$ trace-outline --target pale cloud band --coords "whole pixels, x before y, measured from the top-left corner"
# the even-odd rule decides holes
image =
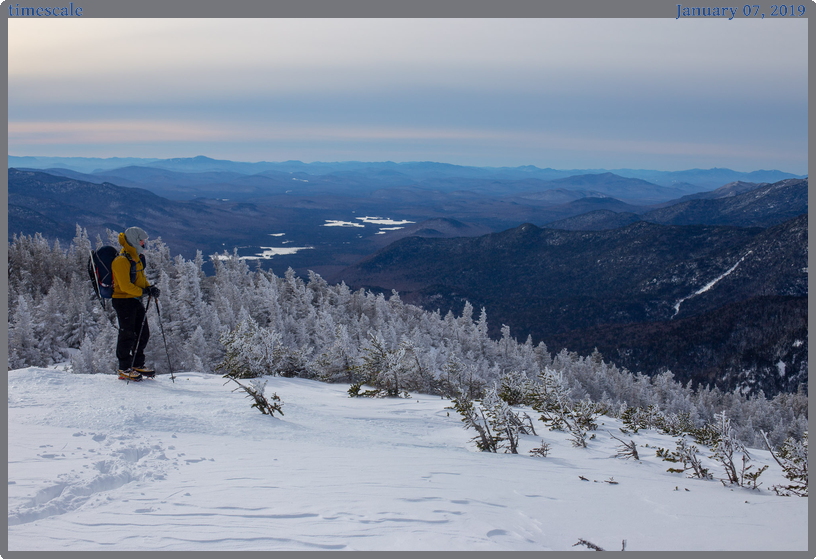
[[[795,155],[785,150],[758,150],[748,145],[736,145],[701,142],[697,143],[659,140],[627,140],[615,137],[582,136],[541,131],[533,132],[487,129],[445,129],[408,127],[344,126],[304,126],[257,124],[203,123],[184,121],[134,121],[83,122],[17,122],[8,124],[9,142],[21,146],[79,144],[182,143],[194,145],[206,142],[232,143],[237,142],[324,142],[331,141],[352,142],[453,141],[486,145],[498,144],[546,150],[558,149],[578,152],[631,153],[662,155],[741,157],[772,157],[782,160],[795,160]]]
[[[745,170],[780,167],[795,173],[807,173],[807,21],[783,21],[467,19],[396,20],[124,20],[39,21],[9,19],[8,116],[9,152],[16,155],[61,155],[171,157],[198,155],[243,160],[414,160],[418,158],[466,164],[551,166],[555,167],[646,166],[657,168],[728,166]]]

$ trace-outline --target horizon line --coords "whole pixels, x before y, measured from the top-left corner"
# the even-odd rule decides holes
[[[726,167],[713,167],[709,168],[695,167],[683,169],[669,170],[623,167],[612,169],[600,167],[572,168],[540,167],[533,164],[493,166],[487,166],[465,165],[441,161],[425,160],[397,161],[388,160],[374,161],[352,160],[324,161],[318,160],[307,162],[295,159],[291,159],[280,161],[244,161],[229,159],[218,159],[204,155],[200,155],[184,157],[168,157],[164,158],[152,157],[120,156],[103,157],[91,156],[22,155],[7,154],[7,157],[54,159],[94,159],[103,161],[121,159],[131,159],[158,162],[162,161],[204,159],[215,161],[255,165],[262,164],[274,164],[297,163],[306,165],[321,164],[348,164],[352,163],[369,164],[391,164],[400,165],[416,163],[426,163],[444,165],[455,167],[486,169],[517,169],[529,167],[541,170],[568,171],[609,171],[618,170],[641,171],[652,171],[664,173],[673,173],[691,171],[712,171],[719,170],[750,174],[756,172],[777,172],[788,173],[798,177],[808,177],[808,173],[799,174],[779,169],[756,169],[749,171],[740,171]]]

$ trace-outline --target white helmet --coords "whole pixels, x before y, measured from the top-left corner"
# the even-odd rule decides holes
[[[143,254],[144,250],[141,244],[141,241],[146,241],[148,237],[147,233],[142,229],[138,227],[129,227],[124,233],[126,241],[133,247],[134,247],[139,255]]]

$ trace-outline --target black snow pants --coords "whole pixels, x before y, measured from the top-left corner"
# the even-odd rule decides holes
[[[119,326],[117,349],[116,353],[120,370],[125,370],[131,367],[142,367],[145,363],[144,349],[148,341],[150,335],[148,323],[145,319],[146,311],[140,299],[136,298],[112,298],[112,304],[117,314]]]

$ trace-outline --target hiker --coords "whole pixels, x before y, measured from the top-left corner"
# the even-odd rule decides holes
[[[119,364],[119,377],[129,380],[141,380],[143,376],[152,377],[156,373],[145,365],[144,350],[150,335],[145,308],[140,298],[145,295],[158,298],[160,293],[158,288],[149,284],[144,272],[146,264],[144,254],[144,244],[148,237],[147,233],[139,227],[131,227],[119,234],[119,241],[122,246],[122,250],[112,263],[113,285],[112,304],[118,316],[119,330],[116,354]]]

